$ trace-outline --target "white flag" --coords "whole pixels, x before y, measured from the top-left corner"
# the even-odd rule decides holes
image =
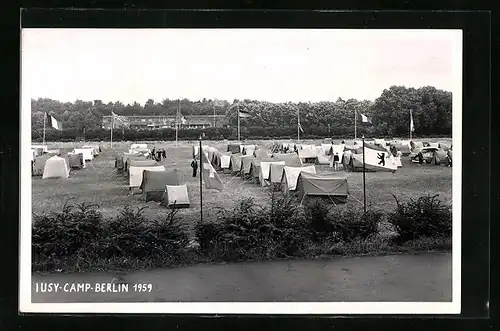
[[[411,132],[414,132],[415,130],[413,119],[411,110],[410,112],[410,128]]]
[[[365,115],[360,113],[362,118],[362,122],[371,123],[371,119],[366,116]]]
[[[47,116],[49,126],[57,130],[62,130],[61,124],[52,116],[47,113],[46,114],[46,118]]]

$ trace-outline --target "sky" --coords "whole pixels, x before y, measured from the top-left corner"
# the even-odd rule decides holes
[[[161,103],[163,99],[187,98],[192,100],[209,99],[253,99],[273,102],[332,101],[351,98],[374,100],[387,88],[393,85],[403,85],[409,87],[434,86],[451,92],[460,74],[453,71],[453,58],[461,48],[461,30],[357,30],[245,29],[23,29],[21,47],[22,57],[21,64],[23,91],[33,98],[50,98],[65,102],[78,100],[111,102],[120,101],[126,104],[136,101],[143,105],[149,98]]]

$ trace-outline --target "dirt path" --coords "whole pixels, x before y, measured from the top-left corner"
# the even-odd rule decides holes
[[[329,260],[301,261],[286,261],[216,265],[203,265],[174,269],[134,272],[124,275],[100,273],[61,274],[33,276],[32,302],[155,302],[176,302],[181,301],[198,302],[279,301],[283,302],[304,301],[428,301],[451,301],[452,285],[452,263],[451,254],[422,254],[418,255],[400,255]],[[128,286],[128,292],[104,293],[95,293],[96,283],[110,283],[117,277],[122,279]],[[50,283],[59,283],[59,292],[42,293],[35,290],[35,285]],[[63,286],[67,283],[66,290],[75,283],[90,285],[93,289],[86,292],[65,292]],[[151,292],[134,292],[134,284],[151,284],[152,288]]]

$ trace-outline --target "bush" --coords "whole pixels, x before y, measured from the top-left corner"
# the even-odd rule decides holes
[[[320,199],[312,199],[304,207],[307,221],[309,226],[314,233],[314,240],[324,240],[325,237],[336,237],[346,242],[352,241],[356,239],[365,239],[377,233],[378,231],[378,225],[382,218],[382,214],[378,212],[370,210],[365,213],[359,212],[344,206],[338,207],[326,203]]]
[[[450,206],[443,205],[441,201],[437,199],[438,195],[430,196],[430,195],[421,197],[416,200],[411,199],[405,203],[401,203],[394,194],[393,196],[397,203],[396,211],[388,215],[388,220],[394,227],[399,236],[400,240],[404,242],[422,237],[450,237],[452,233],[452,215]]]
[[[71,204],[67,201],[60,212],[52,212],[48,214],[40,215],[35,214],[33,218],[34,222],[32,232],[32,247],[34,255],[40,259],[46,259],[53,260],[81,253],[91,249],[101,234],[103,217],[99,210],[97,205],[85,203],[77,204]]]

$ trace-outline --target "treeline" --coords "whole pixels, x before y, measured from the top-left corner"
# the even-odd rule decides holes
[[[276,103],[254,100],[235,100],[231,102],[223,100],[207,100],[193,101],[185,99],[179,101],[166,99],[159,103],[150,99],[143,106],[136,102],[132,104],[125,105],[119,102],[105,104],[99,100],[62,103],[56,100],[46,99],[32,100],[32,138],[39,141],[42,137],[43,119],[44,110],[62,122],[64,131],[46,130],[46,140],[109,140],[109,130],[102,130],[102,116],[110,115],[112,111],[120,115],[175,115],[180,102],[180,107],[182,115],[201,115],[224,114],[229,118],[230,128],[210,128],[202,130],[180,130],[179,139],[195,139],[203,132],[210,139],[232,139],[237,137],[237,109],[243,110],[251,114],[250,118],[241,118],[241,137],[249,139],[272,137],[294,138],[297,133],[297,113],[300,113],[300,120],[303,131],[300,136],[304,138],[329,137],[351,137],[354,131],[354,112],[358,112],[357,130],[359,135],[364,134],[368,137],[379,136],[407,136],[409,131],[409,110],[412,110],[415,129],[414,136],[439,136],[452,135],[452,93],[428,86],[415,89],[402,86],[393,86],[383,91],[375,101],[351,99],[345,100],[340,98],[335,101],[287,103]],[[170,129],[152,131],[130,130],[116,130],[116,139],[137,140],[168,140],[175,139],[175,131]],[[362,123],[360,113],[372,118],[372,123]]]

